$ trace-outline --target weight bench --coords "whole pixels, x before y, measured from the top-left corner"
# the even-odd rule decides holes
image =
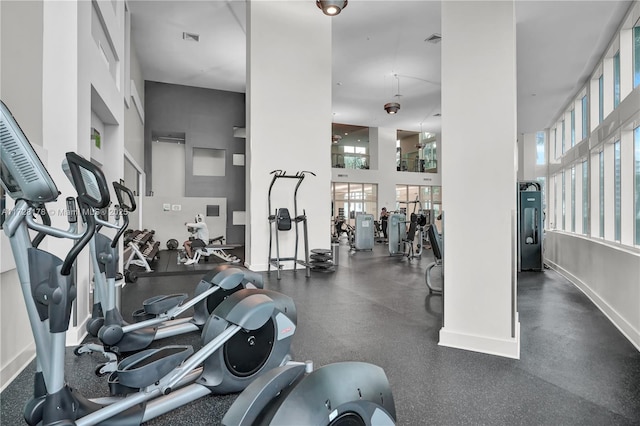
[[[221,243],[225,240],[223,236],[219,236],[209,240],[209,245],[203,247],[199,247],[194,250],[193,262],[190,263],[193,264],[198,263],[201,258],[208,259],[209,256],[213,255],[225,262],[236,264],[242,262],[239,258],[235,256],[227,254],[224,250],[229,250],[240,247],[240,245],[225,245]],[[216,242],[220,244],[212,244]]]
[[[436,293],[443,294],[443,288],[434,287],[431,282],[431,276],[430,278],[431,270],[436,266],[440,266],[441,270],[441,275],[444,283],[443,254],[443,246],[441,236],[438,232],[434,223],[427,228],[428,236],[434,256],[435,261],[427,266],[425,273],[425,280],[430,293]]]

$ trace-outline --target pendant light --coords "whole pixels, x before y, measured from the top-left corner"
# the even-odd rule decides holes
[[[338,15],[348,4],[348,0],[316,0],[316,5],[322,10],[325,15],[332,16]]]
[[[396,101],[392,102],[389,102],[384,105],[384,110],[389,114],[396,114],[400,109],[400,103]],[[398,98],[398,101],[401,95],[400,94],[400,86],[399,77],[397,74],[393,74],[398,81],[398,91],[396,95],[394,97]]]

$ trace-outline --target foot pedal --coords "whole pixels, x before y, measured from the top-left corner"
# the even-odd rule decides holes
[[[158,317],[156,316],[158,315],[151,314],[147,312],[146,312],[144,308],[142,308],[133,312],[132,317],[133,317],[133,321],[136,323],[144,321]]]
[[[169,346],[158,349],[150,349],[130,356],[121,361],[118,366],[116,373],[119,384],[131,388],[144,388],[158,381],[178,366],[194,352],[191,346],[177,346]]]
[[[157,296],[147,299],[143,302],[143,307],[145,312],[152,315],[159,315],[179,305],[188,298],[188,295],[183,293],[184,294],[161,295]]]

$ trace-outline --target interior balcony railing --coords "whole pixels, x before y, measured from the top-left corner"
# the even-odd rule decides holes
[[[359,169],[370,169],[370,162],[369,155],[365,154],[332,154],[332,168]]]

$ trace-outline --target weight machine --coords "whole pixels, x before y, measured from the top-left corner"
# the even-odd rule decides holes
[[[405,256],[410,260],[416,258],[420,258],[423,251],[425,227],[427,224],[427,219],[421,207],[416,212],[416,208],[421,204],[417,197],[415,201],[400,201],[399,204],[414,204],[413,212],[409,216],[409,221],[407,221],[406,208],[402,211],[393,213],[389,216],[388,223],[388,237],[389,251],[390,255],[401,255]],[[417,245],[415,242],[416,235],[418,239]]]
[[[293,179],[297,181],[294,191],[293,199],[294,203],[294,215],[292,219],[287,208],[280,208],[276,209],[274,214],[268,216],[270,227],[268,273],[273,265],[277,271],[277,278],[280,279],[280,271],[282,267],[281,263],[287,261],[293,261],[293,269],[295,273],[298,264],[304,265],[306,269],[306,276],[310,278],[310,265],[308,239],[307,219],[305,210],[304,209],[302,215],[298,215],[297,199],[297,193],[300,186],[306,175],[310,174],[316,177],[315,173],[308,171],[300,171],[293,175],[287,175],[285,170],[275,170],[270,173],[273,177],[270,184],[268,194],[268,211],[272,213],[271,198],[272,188],[278,179]],[[292,223],[295,223],[295,248],[293,257],[280,257],[279,233],[282,231],[290,231],[292,228]],[[298,260],[299,225],[301,222],[303,226],[303,232],[305,256],[305,261]],[[274,236],[275,235],[276,256],[272,257],[272,251]]]
[[[518,264],[518,271],[524,271],[528,270],[539,271],[543,271],[543,223],[544,213],[542,207],[542,194],[540,182],[530,181],[518,183]]]
[[[425,231],[425,227],[427,224],[427,220],[418,197],[417,196],[415,201],[400,201],[399,204],[413,204],[413,211],[409,216],[410,220],[408,221],[409,225],[406,232],[405,237],[401,239],[404,244],[404,253],[409,259],[420,258],[423,250]],[[414,241],[416,238],[416,233],[418,240],[415,251],[414,248]],[[417,213],[416,208],[418,208]]]

